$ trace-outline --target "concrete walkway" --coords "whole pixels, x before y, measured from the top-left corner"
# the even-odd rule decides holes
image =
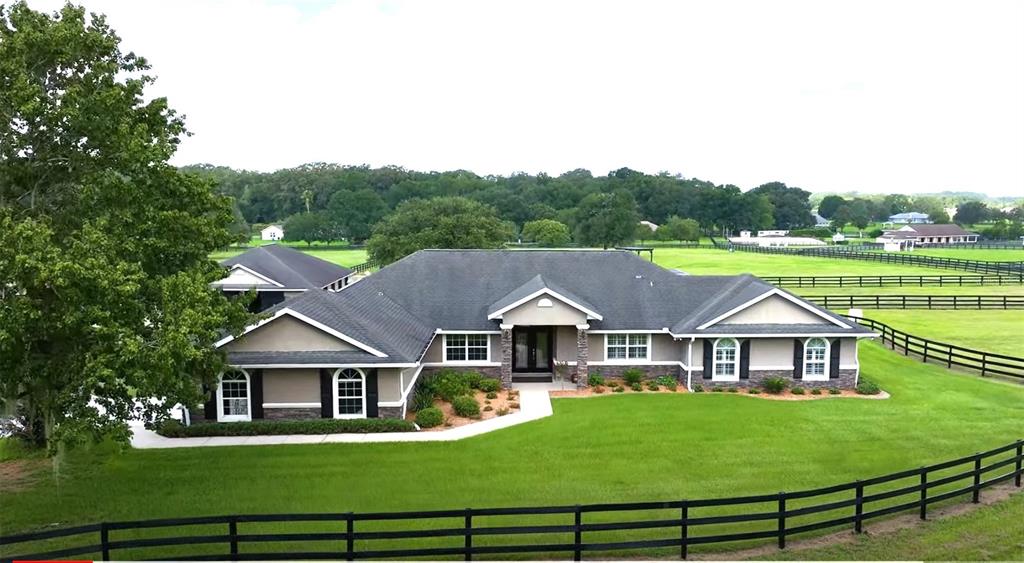
[[[428,442],[460,440],[550,416],[553,410],[547,390],[560,388],[551,384],[537,383],[525,383],[512,386],[520,391],[520,411],[515,413],[445,430],[434,431],[352,434],[246,436],[222,437],[167,438],[144,428],[140,423],[132,425],[133,436],[131,441],[133,448],[146,449],[226,446],[297,444],[338,443]]]

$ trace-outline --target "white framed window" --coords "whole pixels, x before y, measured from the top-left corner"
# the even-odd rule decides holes
[[[803,370],[803,379],[814,381],[826,381],[829,377],[829,350],[830,344],[826,339],[820,338],[811,338],[806,341],[804,347]]]
[[[718,381],[739,381],[739,369],[738,342],[732,338],[721,338],[715,341],[714,346],[713,375],[712,379]]]
[[[627,362],[630,360],[637,360],[650,361],[650,349],[649,334],[643,333],[612,333],[605,335],[605,356],[607,361],[618,361]]]
[[[251,394],[249,374],[245,370],[237,369],[222,374],[217,390],[217,420],[223,422],[251,421]]]
[[[334,418],[366,418],[366,386],[365,373],[361,370],[354,368],[342,368],[335,371],[333,378],[334,400]]]
[[[445,363],[464,362],[490,362],[489,345],[489,334],[444,334],[444,359]]]

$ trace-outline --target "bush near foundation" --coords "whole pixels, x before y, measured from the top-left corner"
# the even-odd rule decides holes
[[[411,432],[416,430],[411,422],[402,419],[371,418],[367,419],[323,419],[288,421],[262,420],[249,422],[204,423],[186,427],[177,421],[169,421],[160,426],[156,431],[159,435],[170,438],[191,437],[281,435],[300,434],[368,433],[389,432]]]
[[[421,410],[416,413],[416,423],[422,428],[432,428],[441,425],[444,420],[443,412],[438,408],[434,407],[430,407]]]

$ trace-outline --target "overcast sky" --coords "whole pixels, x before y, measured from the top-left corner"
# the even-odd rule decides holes
[[[1024,1],[901,2],[747,1],[665,2],[451,1],[85,0],[86,8],[107,14],[126,48],[149,58],[159,79],[153,90],[185,115],[193,136],[183,141],[175,164],[204,162],[265,171],[316,161],[378,165],[393,164],[419,170],[469,169],[481,174],[543,171],[555,175],[581,166],[599,175],[623,166],[650,172],[666,171],[747,188],[776,179],[814,191],[908,192],[965,190],[1024,197]],[[58,1],[34,0],[33,7],[51,9]]]

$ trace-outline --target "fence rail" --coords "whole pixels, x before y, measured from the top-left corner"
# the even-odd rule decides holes
[[[765,247],[745,245],[732,245],[727,248],[740,251],[755,253],[827,257],[858,260],[946,269],[961,270],[986,274],[1024,276],[1024,261],[997,262],[951,258],[890,253],[851,251],[838,252],[829,248],[795,248]]]
[[[954,295],[816,295],[802,297],[826,308],[854,308],[887,309],[948,309],[991,310],[1024,309],[1024,295],[978,295],[974,296]]]
[[[1015,275],[972,275],[886,275],[852,276],[769,276],[759,277],[765,282],[784,287],[912,287],[985,286],[1014,285],[1024,285],[1024,279]]]
[[[358,264],[349,268],[353,274],[361,273],[370,269],[378,268],[382,265],[381,261],[377,260],[371,260]]]
[[[951,368],[955,366],[978,372],[983,376],[996,375],[1024,379],[1024,358],[982,351],[919,337],[894,328],[884,323],[871,319],[849,315],[845,317],[879,332],[883,344],[888,344],[891,350],[900,350],[907,356],[913,355],[919,357],[926,363],[930,361]]]
[[[633,551],[670,548],[684,560],[692,546],[771,538],[782,549],[790,537],[807,532],[849,526],[859,534],[867,521],[897,512],[915,511],[924,520],[932,504],[967,496],[979,503],[981,490],[1009,480],[1021,487],[1024,439],[994,449],[924,467],[816,489],[730,498],[681,500],[654,502],[398,512],[250,515],[230,515],[104,523],[0,537],[0,546],[6,554],[33,542],[82,536],[83,544],[24,555],[4,555],[2,560],[55,558],[98,554],[102,560],[152,558],[191,560],[393,559],[456,556],[468,561],[475,556],[526,554],[582,559],[584,553]],[[260,523],[299,528],[285,532],[258,533]],[[128,539],[117,537],[144,530],[160,530],[163,536]],[[273,551],[270,547],[288,547],[297,544],[305,551]],[[198,553],[182,550],[195,546],[215,546]],[[311,524],[326,526],[329,531],[306,531]],[[420,540],[431,545],[410,545],[399,540]],[[386,523],[403,524],[399,529],[379,529]],[[509,516],[520,520],[495,525],[496,521]],[[610,532],[628,533],[628,537],[607,537]],[[198,527],[204,529],[191,536],[185,532]],[[736,529],[722,530],[725,524],[735,524]]]

